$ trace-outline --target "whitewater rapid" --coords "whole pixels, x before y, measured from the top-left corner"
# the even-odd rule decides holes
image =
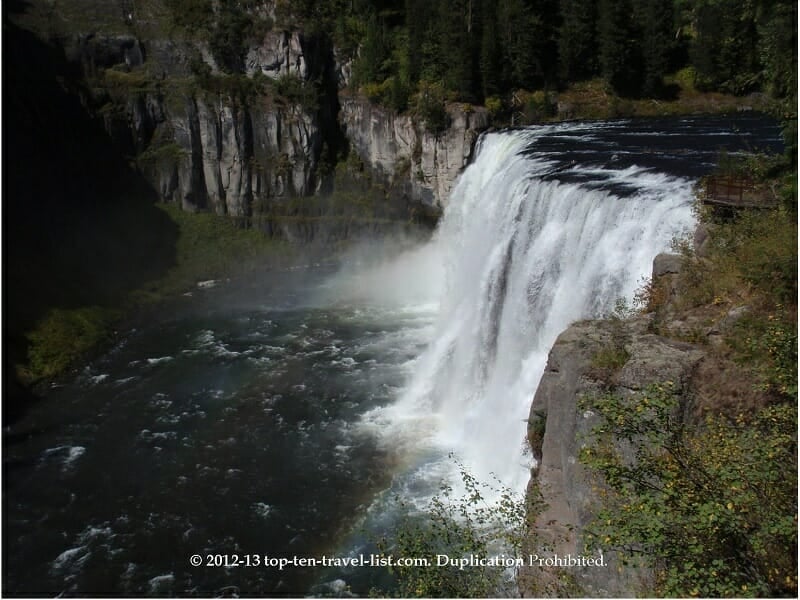
[[[256,569],[195,568],[188,557],[234,553],[275,557],[354,556],[378,552],[376,541],[392,535],[410,507],[426,508],[443,483],[458,484],[458,461],[479,480],[491,484],[494,478],[521,493],[529,477],[529,458],[524,454],[525,420],[553,341],[572,321],[610,313],[618,297],[631,298],[658,252],[669,248],[671,237],[692,229],[692,182],[712,169],[723,146],[730,156],[741,149],[782,148],[778,125],[754,114],[567,124],[486,134],[455,187],[437,231],[428,242],[417,236],[366,240],[340,263],[305,262],[197,289],[158,311],[157,318],[120,330],[119,341],[69,381],[51,387],[24,417],[4,431],[5,538],[10,541],[3,591],[12,596],[229,596],[296,596],[367,595],[390,584],[383,569]]]

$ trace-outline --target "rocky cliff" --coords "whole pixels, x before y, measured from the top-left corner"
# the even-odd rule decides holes
[[[457,105],[449,108],[451,127],[435,136],[408,115],[397,115],[354,96],[338,97],[349,81],[350,65],[325,34],[307,34],[290,23],[275,25],[276,4],[268,1],[248,4],[248,18],[260,24],[242,39],[215,46],[213,28],[221,29],[219,12],[210,33],[199,34],[183,23],[190,18],[169,13],[170,3],[135,6],[86,0],[83,16],[64,8],[34,1],[22,9],[20,21],[48,22],[46,36],[62,48],[67,61],[80,68],[84,84],[80,93],[88,112],[100,120],[122,155],[134,161],[163,201],[179,203],[187,210],[209,210],[222,214],[245,218],[284,215],[289,199],[329,194],[334,184],[334,166],[352,149],[378,182],[390,185],[389,201],[408,211],[419,205],[441,209],[457,176],[469,160],[479,131],[487,127],[486,111]],[[239,44],[238,52],[229,53],[230,45]]]
[[[672,381],[679,391],[686,392],[691,388],[694,375],[707,353],[702,346],[676,341],[652,333],[652,314],[630,318],[580,322],[571,326],[559,336],[550,353],[546,367],[532,404],[528,424],[528,437],[536,462],[528,488],[529,499],[541,499],[544,508],[537,513],[529,532],[527,553],[547,557],[588,556],[599,559],[599,553],[587,553],[585,533],[601,500],[601,493],[597,483],[578,460],[581,447],[591,442],[592,431],[599,422],[597,414],[580,408],[582,399],[608,392],[624,397],[640,393],[650,384]],[[617,554],[608,548],[602,555],[604,566],[535,566],[526,568],[520,575],[520,588],[526,596],[539,597],[633,597],[647,592],[653,574],[640,569],[623,568]],[[663,277],[671,272],[661,269],[665,260],[662,256],[656,264]],[[612,361],[601,359],[608,356],[617,357]]]
[[[385,179],[406,186],[412,198],[430,206],[444,207],[457,177],[470,160],[479,133],[488,127],[488,113],[484,108],[460,104],[450,104],[447,108],[450,125],[443,133],[437,135],[428,131],[423,124],[406,114],[397,115],[381,107],[373,105],[364,97],[342,97],[340,121],[351,146],[363,160]]]
[[[81,34],[78,44],[68,49],[94,80],[93,100],[110,134],[122,151],[134,158],[163,201],[181,203],[185,209],[208,209],[220,214],[242,217],[263,213],[268,203],[313,194],[319,189],[322,176],[318,167],[326,144],[337,145],[336,98],[325,93],[333,68],[332,50],[323,40],[305,37],[299,32],[269,31],[258,46],[249,49],[246,59],[247,74],[224,74],[201,42],[158,40],[145,41],[127,36],[96,38]],[[296,88],[285,92],[271,84],[282,79]]]

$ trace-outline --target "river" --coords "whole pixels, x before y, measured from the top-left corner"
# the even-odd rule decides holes
[[[528,408],[555,336],[573,320],[607,314],[619,297],[630,299],[658,253],[693,227],[692,188],[696,178],[711,170],[721,151],[780,150],[780,133],[772,121],[753,115],[551,125],[484,135],[475,160],[454,189],[440,227],[431,241],[388,240],[359,243],[337,264],[305,264],[199,288],[153,320],[121,333],[117,344],[68,383],[52,387],[22,420],[4,429],[4,594],[47,596],[295,596],[365,594],[384,580],[378,567],[342,568],[295,564],[283,569],[262,564],[266,558],[349,557],[374,550],[370,537],[392,527],[387,498],[398,496],[421,506],[455,470],[452,454],[480,479],[495,476],[517,492],[524,489],[530,466],[523,443]],[[190,565],[193,554],[207,561],[228,561],[227,567]]]

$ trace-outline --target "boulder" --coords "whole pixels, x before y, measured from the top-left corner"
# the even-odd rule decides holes
[[[683,258],[681,255],[668,253],[660,253],[654,258],[653,263],[652,274],[654,279],[669,274],[676,274],[680,273],[683,265]]]

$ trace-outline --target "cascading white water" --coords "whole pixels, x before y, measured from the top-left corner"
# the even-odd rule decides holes
[[[654,255],[668,248],[672,238],[692,227],[692,182],[632,166],[622,170],[604,169],[596,175],[607,184],[603,190],[541,178],[553,169],[553,162],[520,153],[553,127],[485,135],[474,163],[465,170],[453,192],[433,244],[445,266],[446,278],[434,339],[417,362],[414,376],[396,405],[390,408],[390,422],[407,433],[416,430],[418,437],[412,444],[430,461],[432,448],[454,453],[472,474],[486,482],[494,475],[505,485],[522,492],[530,472],[523,455],[526,418],[550,349],[558,334],[576,320],[608,314],[620,297],[630,300],[643,278],[650,275]],[[632,192],[621,197],[607,190],[619,183]]]

